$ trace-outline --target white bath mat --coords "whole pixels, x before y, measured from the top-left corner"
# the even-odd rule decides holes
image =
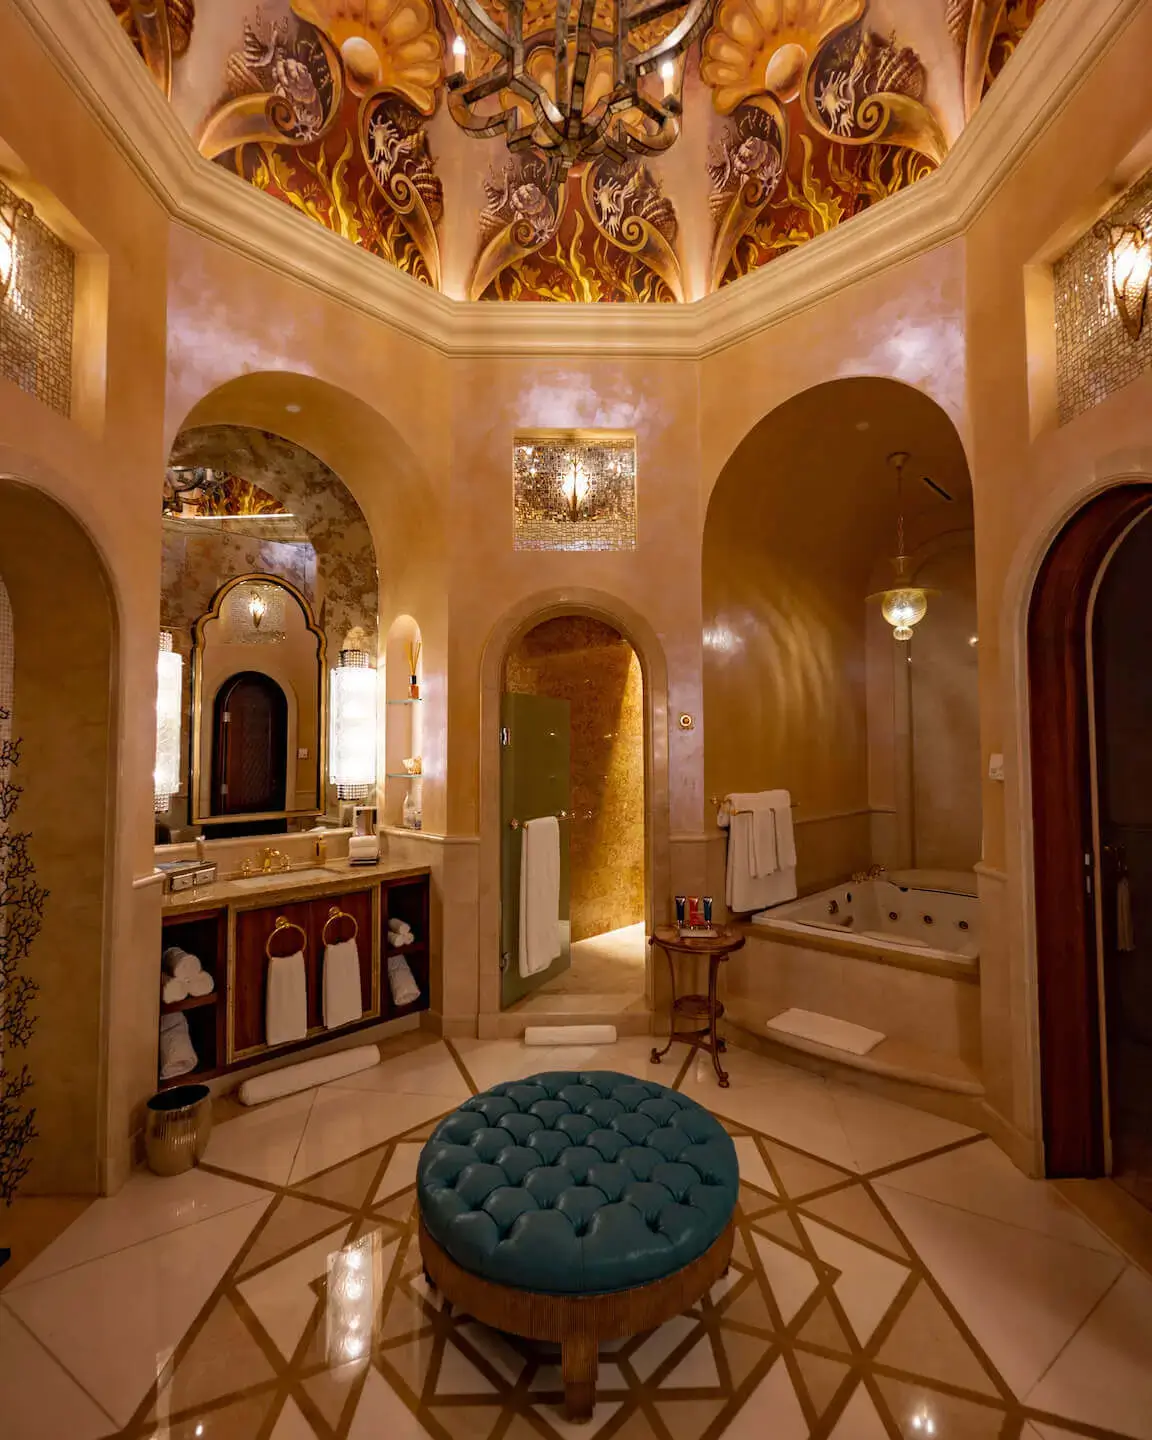
[[[806,1010],[793,1008],[783,1012],[767,1021],[767,1028],[789,1034],[856,1055],[866,1055],[885,1038],[885,1034],[837,1018]]]

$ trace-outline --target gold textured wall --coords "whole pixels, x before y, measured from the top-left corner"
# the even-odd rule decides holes
[[[569,702],[571,723],[571,806],[575,814],[570,826],[572,940],[576,941],[644,919],[644,800],[643,684],[639,663],[630,645],[612,627],[586,616],[562,616],[544,622],[521,637],[506,659],[505,688],[510,692],[548,696]]]

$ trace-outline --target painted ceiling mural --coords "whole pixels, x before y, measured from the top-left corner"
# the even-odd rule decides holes
[[[664,0],[639,6],[632,0],[560,0],[569,15],[566,45],[557,43],[556,0],[359,0],[357,0],[108,0],[113,12],[205,157],[413,277],[456,298],[488,301],[671,302],[698,298],[784,255],[936,169],[1021,40],[1045,0]]]

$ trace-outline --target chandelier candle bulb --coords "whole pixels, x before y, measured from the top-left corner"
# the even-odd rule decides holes
[[[463,76],[465,71],[466,45],[462,36],[456,34],[452,43],[453,73]]]

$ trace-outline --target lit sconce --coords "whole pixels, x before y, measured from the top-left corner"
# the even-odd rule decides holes
[[[365,800],[376,785],[377,736],[376,725],[377,676],[368,654],[360,649],[345,649],[340,652],[340,664],[331,670],[330,707],[329,780],[338,788],[338,798],[342,800]]]
[[[157,672],[157,719],[154,779],[155,813],[162,813],[168,809],[173,795],[179,791],[182,717],[182,657],[172,649],[172,635],[166,631],[160,632]]]
[[[1107,287],[1110,301],[1131,339],[1137,340],[1142,332],[1152,267],[1152,236],[1136,224],[1108,225]]]
[[[7,295],[17,262],[17,235],[19,222],[33,213],[30,204],[6,190],[0,200],[0,300]]]
[[[571,455],[569,474],[563,485],[564,495],[568,502],[570,518],[575,521],[581,518],[581,509],[587,498],[591,486],[586,472],[576,456]]]
[[[254,628],[259,630],[268,609],[267,601],[261,592],[253,590],[248,601],[249,611]]]

